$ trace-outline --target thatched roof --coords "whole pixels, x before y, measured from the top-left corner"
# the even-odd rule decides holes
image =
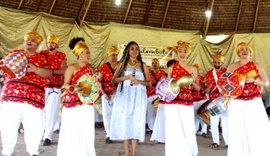
[[[162,28],[170,28],[180,30],[194,30],[201,31],[204,35],[211,34],[230,33],[235,32],[239,33],[246,32],[270,32],[270,0],[120,0],[122,1],[120,6],[115,5],[115,0],[0,0],[0,6],[35,12],[44,12],[59,16],[73,18],[81,25],[82,21],[87,21],[95,23],[105,23],[114,22],[128,24],[138,24]],[[205,16],[205,11],[208,9],[213,11],[211,19],[209,21]]]

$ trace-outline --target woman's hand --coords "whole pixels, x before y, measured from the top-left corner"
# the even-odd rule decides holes
[[[251,77],[248,78],[247,77],[245,82],[248,83],[254,83],[255,82],[255,78]]]

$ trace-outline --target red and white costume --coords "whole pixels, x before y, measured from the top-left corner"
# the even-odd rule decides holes
[[[77,93],[73,93],[68,90],[65,96],[64,95],[62,115],[61,130],[59,136],[57,151],[57,155],[60,156],[74,155],[83,156],[95,156],[95,150],[94,143],[95,139],[94,116],[94,111],[93,104],[84,104],[80,101]],[[70,85],[76,85],[80,77],[85,74],[93,75],[94,73],[92,69],[89,64],[80,68],[77,72],[73,74],[71,80]]]
[[[117,86],[116,84],[111,83],[112,78],[114,73],[114,71],[109,62],[103,64],[98,68],[98,72],[102,74],[102,80],[100,80],[100,82],[104,91],[106,94],[107,95],[102,95],[101,99],[102,103],[102,111],[104,127],[106,132],[106,137],[109,137],[110,132],[110,128],[112,112],[114,96],[113,96],[116,90]],[[107,96],[109,97],[106,97]],[[110,99],[107,99],[108,98]]]
[[[21,122],[23,123],[26,148],[27,152],[31,155],[39,155],[39,145],[42,138],[44,128],[43,121],[44,96],[44,88],[47,83],[47,79],[42,77],[37,74],[33,72],[27,72],[25,76],[19,79],[10,79],[9,75],[5,75],[4,80],[4,84],[3,89],[1,95],[1,111],[0,115],[1,125],[2,150],[2,154],[10,156],[12,154],[17,141],[18,129]],[[44,68],[47,64],[47,58],[43,55],[39,53],[35,53],[32,55],[27,57],[28,62],[40,68]],[[27,53],[23,50],[14,50],[24,53]]]
[[[241,95],[235,99],[231,101],[228,107],[229,119],[229,144],[227,156],[270,156],[269,150],[270,130],[270,124],[261,97],[260,91],[260,87],[253,83],[246,83],[244,87],[243,91]],[[255,70],[258,76],[258,70],[254,62],[251,61],[233,71],[240,74],[246,74],[251,70]]]
[[[219,133],[219,128],[218,130],[219,122],[221,119],[222,134],[224,141],[225,144],[228,145],[228,113],[229,112],[225,111],[220,114],[215,116],[210,115],[210,126],[211,130],[212,138],[213,143],[220,144]],[[216,83],[215,72],[217,78],[221,76],[222,74],[226,72],[227,69],[223,67],[218,70],[211,69],[211,70],[206,73],[205,77],[206,81],[206,85],[209,86],[210,90],[209,95],[209,100],[212,101],[217,98],[221,96]]]
[[[169,102],[162,102],[165,106],[165,155],[168,156],[180,155],[187,156],[195,156],[198,154],[198,150],[196,138],[194,131],[195,131],[194,115],[193,104],[193,99],[191,93],[190,87],[183,87],[177,97],[173,101]],[[175,79],[179,79],[181,77],[185,75],[192,75],[185,68],[180,65],[178,61],[172,66],[171,78]]]
[[[44,141],[47,137],[47,139],[52,140],[52,136],[54,129],[55,131],[55,126],[59,127],[59,121],[60,97],[61,92],[60,88],[62,87],[63,83],[63,75],[57,75],[55,74],[48,78],[48,82],[45,87],[45,130],[43,138]],[[41,53],[45,55],[47,57],[48,63],[48,69],[53,70],[58,70],[62,69],[62,65],[64,60],[66,60],[66,56],[63,52],[57,51],[51,54],[48,50],[41,51]]]

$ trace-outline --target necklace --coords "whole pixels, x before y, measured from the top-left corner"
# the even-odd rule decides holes
[[[130,64],[128,65],[135,66],[137,64],[137,60],[133,60],[135,61],[130,60],[128,63]]]

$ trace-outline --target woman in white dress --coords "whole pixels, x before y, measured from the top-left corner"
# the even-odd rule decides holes
[[[129,145],[131,140],[132,147],[131,154],[132,156],[136,156],[136,147],[138,142],[143,142],[145,137],[145,126],[147,101],[146,86],[151,86],[149,75],[148,67],[143,63],[142,58],[140,53],[140,49],[137,43],[133,41],[129,42],[124,50],[123,55],[120,61],[121,62],[118,67],[113,77],[112,82],[114,83],[118,83],[117,91],[116,92],[114,102],[114,106],[112,111],[111,128],[110,134],[111,140],[123,140],[123,143],[125,152],[125,156],[130,156]]]

